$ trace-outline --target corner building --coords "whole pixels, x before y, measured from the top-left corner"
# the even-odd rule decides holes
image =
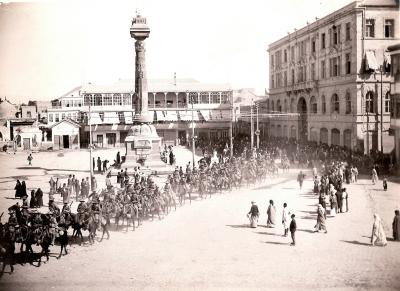
[[[270,97],[266,107],[269,112],[280,114],[270,120],[269,134],[273,136],[292,138],[301,141],[312,141],[325,144],[343,146],[353,150],[358,150],[368,153],[372,150],[380,150],[389,151],[393,149],[393,137],[389,136],[390,118],[390,58],[385,49],[399,40],[400,31],[399,18],[399,4],[394,0],[369,0],[367,1],[356,1],[270,44],[268,49],[269,55],[269,73]],[[280,113],[298,113],[285,115]]]

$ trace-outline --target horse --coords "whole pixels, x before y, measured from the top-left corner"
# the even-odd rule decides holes
[[[88,219],[89,243],[92,244],[94,243],[94,239],[96,235],[96,232],[100,223],[100,218],[98,213],[91,213]]]

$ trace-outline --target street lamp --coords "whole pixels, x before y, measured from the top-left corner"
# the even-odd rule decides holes
[[[194,98],[188,95],[190,94],[186,90],[187,98],[191,104],[191,118],[192,136],[192,167],[194,170],[195,164],[195,138],[194,121]]]
[[[89,114],[88,118],[89,130],[89,144],[90,162],[90,173],[89,186],[92,191],[92,183],[93,171],[92,154],[92,147],[93,149],[92,140],[92,135],[91,118],[91,108],[92,96],[90,96],[89,101]]]
[[[229,129],[230,141],[230,158],[233,158],[233,123],[233,99],[231,95],[230,98],[230,125]]]
[[[251,150],[253,150],[254,138],[254,132],[253,115],[253,99],[251,99],[250,110],[250,121],[251,137],[251,141],[250,139],[251,145]]]

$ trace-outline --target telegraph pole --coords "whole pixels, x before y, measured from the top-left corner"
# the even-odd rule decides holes
[[[195,137],[194,120],[194,98],[190,98],[191,105],[192,109],[192,128],[192,168],[196,167],[195,166]]]
[[[89,144],[90,162],[90,172],[89,187],[91,191],[92,189],[92,183],[93,171],[92,154],[92,147],[93,149],[92,142],[92,135],[91,118],[91,106],[92,98],[94,98],[95,97],[90,97],[89,100],[89,114],[88,118],[89,128]]]
[[[259,124],[259,105],[258,103],[254,103],[256,104],[256,134],[257,138],[256,143],[257,141],[257,149],[259,149],[260,140],[259,135],[260,135]]]
[[[381,110],[380,115],[380,132],[381,130],[380,139],[381,145],[380,147],[382,155],[383,153],[383,67],[381,64],[380,69],[380,79],[381,91],[380,106]]]
[[[229,129],[230,143],[230,158],[233,158],[233,123],[233,101],[231,97],[230,108],[230,125]]]
[[[253,150],[254,138],[254,132],[253,115],[253,100],[251,100],[250,111],[250,117],[251,133],[251,150]]]

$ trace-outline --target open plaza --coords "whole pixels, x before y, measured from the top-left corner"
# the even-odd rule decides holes
[[[337,2],[297,1],[283,0],[268,7],[257,2],[242,7],[232,2],[222,8],[219,3],[179,5],[184,13],[172,8],[178,4],[171,0],[171,6],[159,1],[157,8],[127,15],[136,6],[146,5],[139,1],[90,5],[86,3],[0,3],[0,37],[0,65],[0,101],[0,290],[357,290],[400,290],[400,144],[400,33],[399,0],[341,0]],[[261,32],[269,41],[264,68],[268,73],[260,91],[255,84],[260,72],[254,63],[261,39],[253,36]],[[282,30],[303,12],[326,14],[285,35]],[[169,78],[152,78],[171,69],[171,64],[184,73]],[[33,32],[28,38],[24,29],[28,20]],[[276,29],[270,29],[276,15],[281,15]],[[16,54],[16,45],[27,48],[24,54]],[[22,99],[15,105],[7,94]],[[216,24],[212,14],[222,9]],[[185,75],[202,76],[207,83]],[[207,19],[195,20],[206,10]],[[73,17],[62,21],[72,11]]]

